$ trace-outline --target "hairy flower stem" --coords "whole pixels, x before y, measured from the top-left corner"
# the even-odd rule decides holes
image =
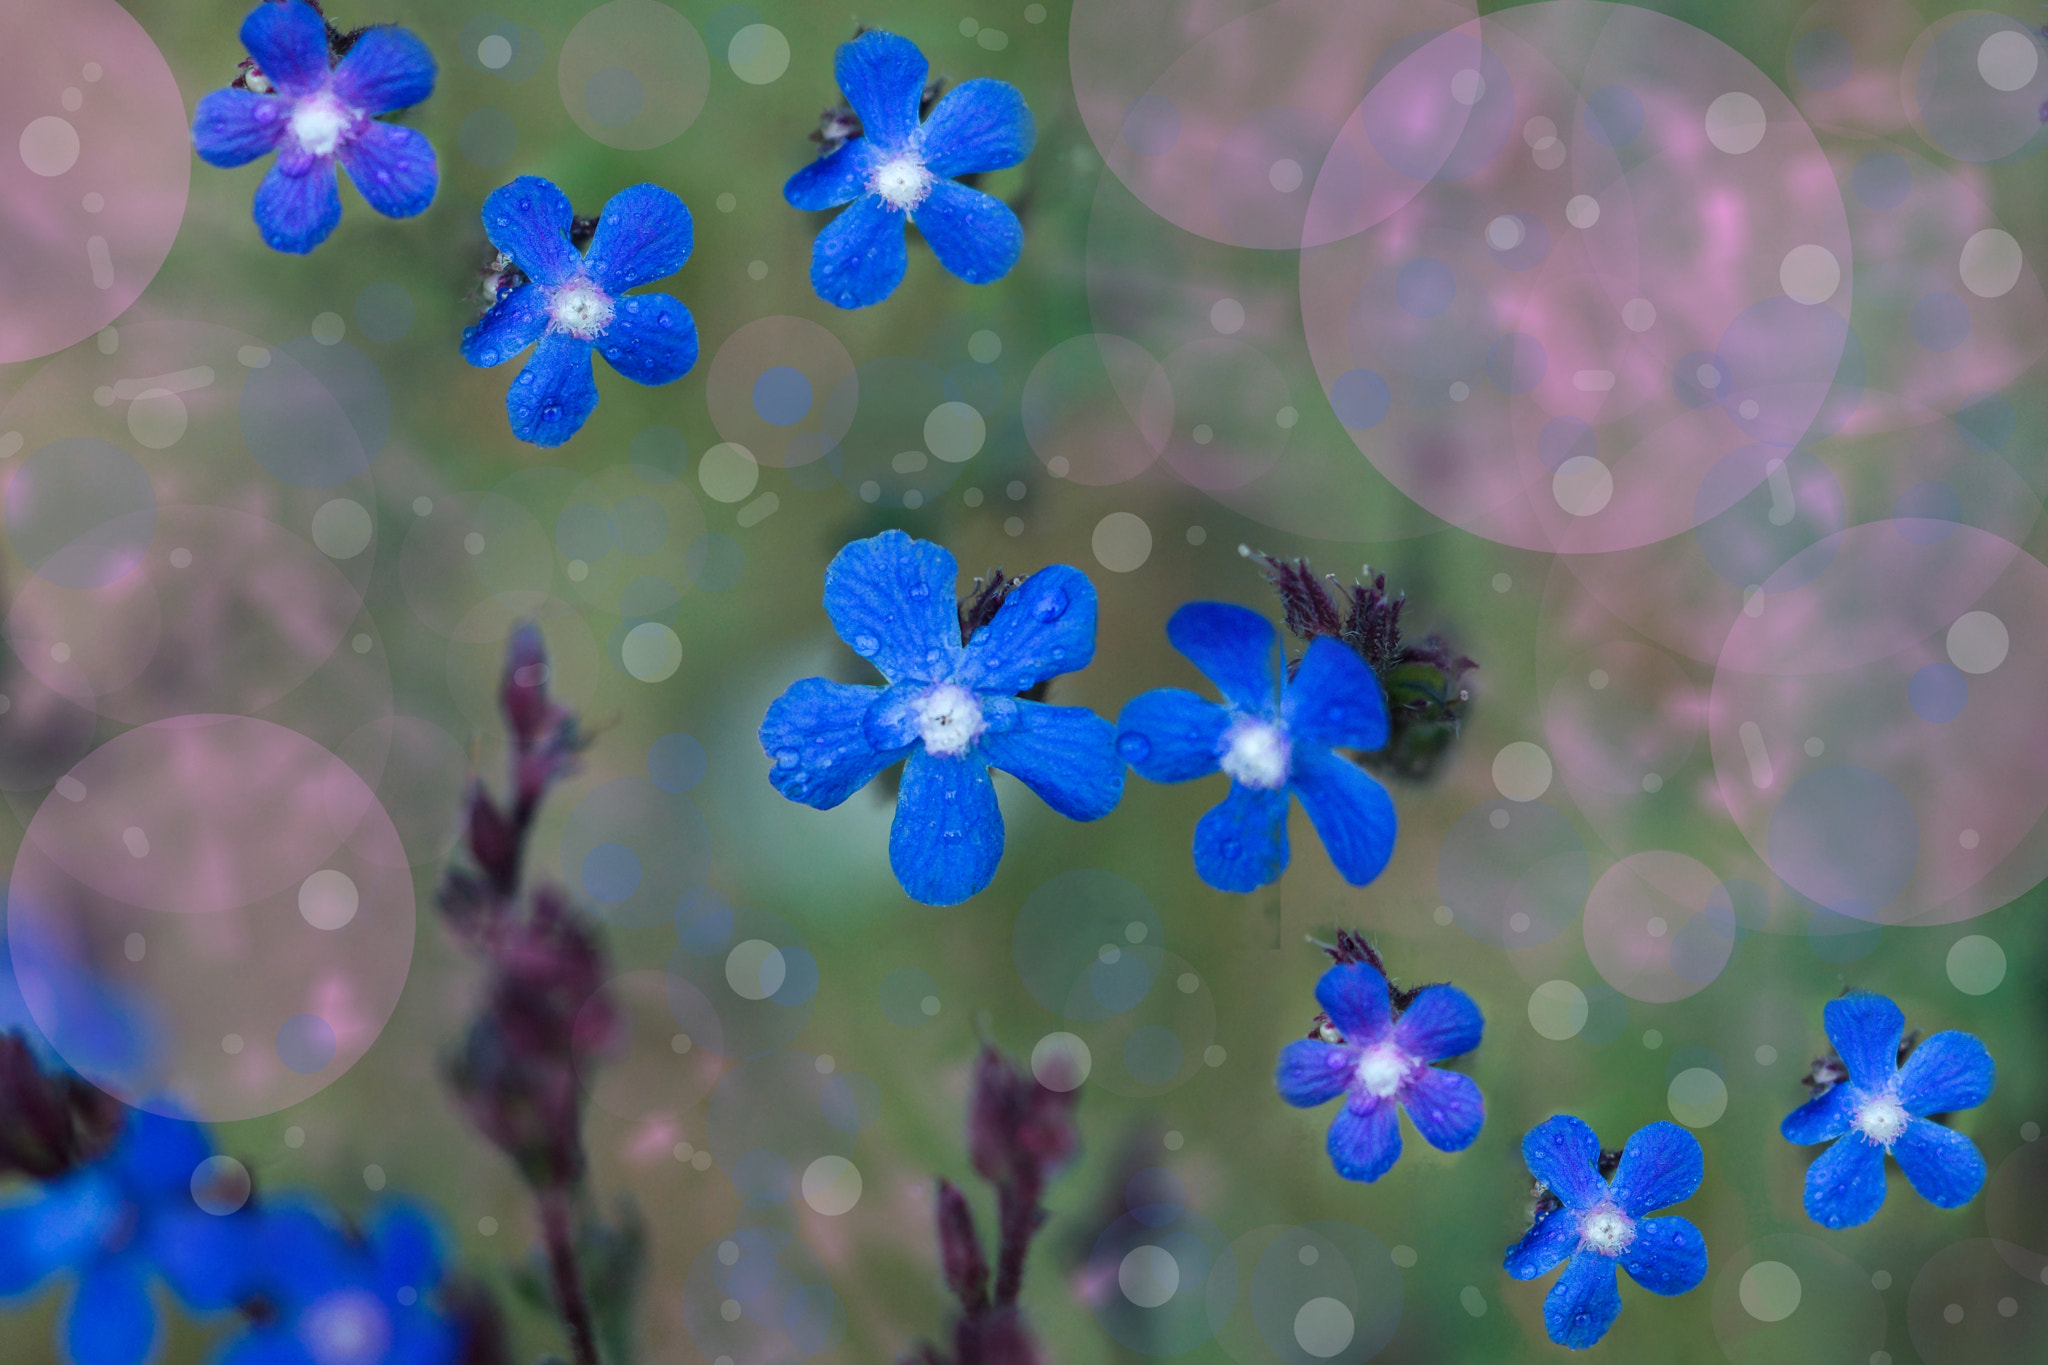
[[[569,1187],[555,1186],[537,1190],[537,1199],[556,1303],[569,1337],[575,1365],[600,1365],[594,1320],[584,1286],[577,1255],[574,1229],[573,1192]]]

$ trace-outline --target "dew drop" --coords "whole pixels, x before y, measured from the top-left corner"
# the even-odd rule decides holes
[[[1060,618],[1069,607],[1069,599],[1064,591],[1056,589],[1041,597],[1035,607],[1035,616],[1042,623],[1050,623]]]
[[[1220,852],[1227,859],[1234,860],[1240,856],[1241,850],[1241,843],[1234,839],[1222,841]]]
[[[1144,761],[1151,755],[1152,747],[1148,738],[1141,734],[1133,732],[1119,736],[1117,743],[1118,751],[1126,762],[1136,764]]]
[[[778,766],[784,769],[791,769],[796,767],[799,761],[799,756],[796,750],[786,748],[778,751],[775,756]]]
[[[909,594],[912,600],[922,601],[929,598],[929,587],[921,582],[910,587]],[[931,657],[928,653],[927,658]]]
[[[860,634],[853,639],[852,645],[856,652],[864,657],[871,657],[879,651],[880,643],[873,635]]]

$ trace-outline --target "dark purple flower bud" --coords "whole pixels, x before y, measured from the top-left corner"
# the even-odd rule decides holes
[[[947,1282],[963,1306],[972,1314],[985,1307],[989,1276],[989,1267],[977,1231],[972,1211],[962,1192],[948,1180],[940,1179],[938,1190],[937,1222],[943,1271]]]
[[[459,1276],[444,1281],[440,1293],[441,1307],[456,1330],[460,1348],[451,1365],[512,1365],[513,1358],[503,1313],[494,1296],[480,1281]]]
[[[0,1033],[0,1177],[16,1172],[40,1180],[51,1180],[95,1159],[110,1148],[124,1125],[125,1111],[118,1101],[76,1075],[45,1073],[21,1032]]]
[[[509,895],[517,886],[522,849],[520,836],[479,781],[472,781],[467,801],[466,835],[471,857],[499,895]]]
[[[515,745],[523,748],[539,742],[553,726],[557,717],[556,708],[548,696],[549,667],[543,636],[538,626],[528,622],[517,627],[510,638],[501,692],[501,702]]]
[[[1071,1156],[1078,1146],[1078,1133],[1071,1118],[1076,1090],[1054,1091],[1015,1066],[992,1047],[985,1047],[978,1061],[968,1119],[969,1154],[978,1173],[993,1183],[1036,1182]]]
[[[963,1318],[956,1327],[955,1352],[958,1365],[1040,1365],[1042,1358],[1020,1314],[1013,1306],[979,1318]]]

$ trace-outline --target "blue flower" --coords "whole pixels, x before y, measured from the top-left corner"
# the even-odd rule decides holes
[[[575,215],[559,187],[541,177],[523,176],[493,192],[484,203],[483,220],[489,238],[530,280],[500,294],[484,318],[463,332],[462,353],[472,365],[489,368],[509,360],[537,341],[538,345],[506,397],[513,433],[521,440],[544,447],[560,446],[577,432],[599,403],[590,354],[599,348],[615,370],[640,384],[657,387],[674,381],[692,368],[698,355],[697,329],[689,309],[667,294],[626,295],[624,291],[671,275],[689,258],[694,238],[687,206],[670,190],[646,182],[619,191],[605,205],[586,254],[579,255],[568,235]]]
[[[432,92],[437,67],[425,45],[407,30],[385,25],[363,30],[340,63],[330,69],[326,22],[305,0],[265,0],[244,21],[239,35],[272,92],[230,88],[213,92],[200,101],[191,136],[200,158],[217,167],[238,167],[274,150],[279,158],[257,189],[253,213],[265,244],[285,253],[306,254],[326,239],[341,219],[341,207],[334,165],[338,159],[370,207],[389,218],[407,218],[423,212],[434,198],[439,176],[433,147],[421,133],[373,117],[419,103]]]
[[[242,1215],[217,1218],[199,1209],[191,1192],[196,1169],[212,1154],[203,1131],[193,1123],[136,1110],[107,1156],[45,1185],[28,1201],[0,1204],[0,1299],[31,1291],[60,1270],[76,1272],[78,1288],[58,1329],[68,1359],[79,1365],[137,1365],[150,1355],[156,1336],[156,1314],[147,1288],[151,1277],[162,1276],[189,1306],[204,1311],[226,1309],[236,1301],[234,1241],[248,1226]]]
[[[1522,1141],[1528,1169],[1557,1201],[1506,1254],[1505,1268],[1515,1280],[1535,1279],[1566,1261],[1566,1268],[1545,1298],[1544,1317],[1551,1341],[1577,1350],[1592,1346],[1605,1334],[1622,1308],[1615,1270],[1618,1263],[1645,1290],[1668,1296],[1685,1293],[1702,1282],[1709,1263],[1704,1238],[1685,1217],[1648,1218],[1644,1215],[1691,1197],[1702,1181],[1703,1155],[1697,1139],[1676,1124],[1662,1120],[1639,1129],[1627,1140],[1611,1182],[1599,1175],[1600,1146],[1592,1129],[1576,1117],[1560,1114],[1530,1131]]]
[[[1429,1065],[1473,1050],[1480,1042],[1484,1022],[1473,1000],[1452,985],[1422,987],[1397,1019],[1392,1015],[1387,978],[1369,963],[1348,963],[1330,967],[1317,984],[1317,997],[1340,1036],[1330,1041],[1317,1038],[1293,1042],[1281,1053],[1276,1079],[1281,1098],[1298,1107],[1316,1107],[1342,1094],[1347,1100],[1329,1128],[1327,1149],[1339,1175],[1372,1183],[1390,1170],[1402,1151],[1396,1106],[1406,1109],[1419,1134],[1437,1150],[1461,1152],[1475,1140],[1485,1119],[1483,1097],[1471,1077]]]
[[[1995,1064],[1976,1037],[1957,1031],[1938,1032],[1914,1049],[1903,1068],[1896,1064],[1904,1017],[1891,999],[1859,992],[1827,1002],[1823,1012],[1825,1029],[1849,1075],[1784,1118],[1780,1133],[1789,1142],[1803,1145],[1834,1142],[1807,1170],[1803,1203],[1813,1221],[1837,1229],[1860,1225],[1872,1219],[1886,1198],[1885,1155],[1891,1153],[1916,1191],[1939,1208],[1956,1208],[1974,1198],[1986,1179],[1985,1163],[1970,1138],[1929,1120],[1927,1115],[1974,1108],[1991,1095]]]
[[[815,677],[796,683],[771,705],[759,732],[774,787],[786,797],[821,810],[834,808],[895,762],[906,761],[890,842],[890,862],[906,894],[925,904],[950,906],[986,887],[1001,856],[1004,833],[989,766],[1011,773],[1060,814],[1085,822],[1108,814],[1121,797],[1122,773],[1109,723],[1084,708],[1048,705],[1015,697],[1048,678],[1085,667],[1094,654],[1096,592],[1082,572],[1061,564],[1042,569],[1008,592],[993,616],[963,647],[955,599],[956,562],[946,549],[892,530],[845,546],[826,570],[824,605],[839,636],[886,677],[888,687],[846,685]]]
[[[1397,833],[1395,808],[1383,787],[1332,747],[1375,750],[1387,741],[1388,715],[1378,679],[1354,652],[1332,637],[1314,639],[1276,705],[1271,657],[1277,633],[1266,619],[1241,606],[1199,601],[1182,607],[1168,622],[1168,639],[1222,690],[1223,706],[1181,689],[1157,689],[1133,699],[1118,717],[1118,751],[1138,773],[1156,782],[1183,782],[1221,770],[1231,777],[1230,794],[1199,821],[1194,836],[1194,860],[1201,879],[1221,891],[1248,892],[1277,880],[1290,860],[1286,828],[1290,791],[1299,797],[1339,872],[1352,885],[1368,884],[1384,869]]]
[[[837,82],[860,119],[863,132],[796,173],[785,185],[785,198],[796,209],[819,210],[852,204],[815,239],[810,278],[820,298],[846,309],[875,305],[894,291],[907,271],[904,221],[914,221],[944,268],[971,284],[986,284],[1007,275],[1022,250],[1023,232],[1015,214],[1000,200],[955,182],[952,177],[1013,167],[1029,155],[1035,140],[1034,121],[1015,86],[993,79],[970,80],[943,96],[920,126],[919,115],[929,64],[910,41],[877,29],[837,49]]]

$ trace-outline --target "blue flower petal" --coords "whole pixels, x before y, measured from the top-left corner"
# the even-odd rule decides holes
[[[1803,1204],[1812,1220],[1824,1226],[1837,1229],[1861,1225],[1873,1218],[1885,1199],[1884,1149],[1853,1130],[1824,1151],[1808,1169],[1804,1184]]]
[[[343,102],[371,114],[380,114],[416,105],[431,95],[436,77],[436,63],[428,47],[409,30],[390,25],[378,25],[361,32],[333,72],[332,89]]]
[[[1392,799],[1381,785],[1352,762],[1325,749],[1297,744],[1293,750],[1291,782],[1338,872],[1352,885],[1367,885],[1379,875],[1391,857],[1395,841],[1396,815]]]
[[[529,283],[501,293],[488,312],[476,323],[465,329],[460,347],[464,358],[474,366],[487,367],[505,363],[542,337],[547,331],[550,321],[546,291]]]
[[[285,4],[261,3],[242,23],[239,38],[272,85],[290,95],[305,94],[321,87],[329,77],[328,46],[325,22],[320,14],[302,0],[290,0]]]
[[[195,150],[202,160],[217,167],[237,167],[275,149],[288,124],[286,101],[276,96],[229,88],[208,93],[198,104],[192,135]]]
[[[131,1184],[154,1193],[176,1197],[189,1197],[191,1177],[195,1168],[212,1155],[212,1147],[204,1129],[190,1120],[138,1109],[131,1112],[114,1157],[115,1163]]]
[[[1509,1248],[1504,1259],[1504,1268],[1513,1279],[1525,1281],[1539,1277],[1554,1268],[1577,1250],[1581,1236],[1580,1216],[1567,1207],[1552,1211],[1528,1231],[1516,1244]]]
[[[1899,1074],[1898,1100],[1910,1113],[1919,1116],[1963,1110],[1982,1104],[1991,1094],[1995,1079],[1995,1064],[1979,1039],[1968,1034],[1952,1030],[1938,1033],[1917,1045]]]
[[[1055,811],[1075,821],[1093,821],[1113,811],[1122,794],[1124,764],[1116,755],[1114,726],[1088,709],[1021,701],[1015,703],[1017,719],[1014,729],[984,732],[979,746],[990,764],[1017,777]]]
[[[369,1233],[368,1243],[376,1268],[377,1287],[392,1295],[410,1286],[423,1298],[441,1281],[443,1270],[443,1249],[438,1231],[423,1210],[409,1203],[397,1202],[386,1207]]]
[[[1341,963],[1328,968],[1318,980],[1315,992],[1317,1001],[1349,1044],[1361,1046],[1379,1041],[1387,1032],[1391,1015],[1388,983],[1382,973],[1368,963]]]
[[[36,1235],[37,1226],[47,1214],[43,1199],[28,1203],[0,1206],[0,1300],[23,1293],[41,1283],[56,1267]]]
[[[1217,686],[1229,703],[1241,710],[1263,716],[1273,715],[1275,699],[1272,653],[1276,638],[1274,627],[1266,618],[1242,606],[1213,602],[1193,602],[1180,607],[1167,624],[1169,641]]]
[[[355,1277],[358,1269],[351,1249],[320,1209],[311,1203],[295,1200],[268,1204],[263,1208],[257,1236],[261,1263],[269,1279],[269,1295],[284,1304],[301,1303]]]
[[[1703,1153],[1698,1141],[1689,1130],[1669,1121],[1656,1121],[1636,1130],[1625,1143],[1620,1162],[1611,1181],[1611,1199],[1630,1216],[1636,1218],[1690,1198],[1703,1179]]]
[[[1402,1146],[1395,1105],[1369,1096],[1354,1096],[1334,1118],[1328,1134],[1327,1150],[1338,1174],[1344,1178],[1371,1183],[1384,1175],[1398,1161]]]
[[[1041,568],[1008,594],[992,620],[973,635],[955,680],[975,691],[1013,696],[1048,678],[1082,669],[1093,659],[1097,620],[1097,594],[1085,573],[1064,564]]]
[[[650,293],[620,299],[612,324],[597,342],[598,349],[617,372],[642,385],[659,386],[673,382],[691,369],[699,355],[698,331],[690,310],[678,300],[666,294]]]
[[[813,249],[810,277],[815,290],[822,299],[846,310],[873,305],[887,298],[901,282],[907,270],[907,248],[904,236],[904,214],[890,207],[878,196],[870,194],[858,199],[820,232]]]
[[[148,1356],[156,1334],[155,1312],[149,1299],[142,1258],[123,1255],[102,1259],[83,1273],[64,1324],[65,1339],[73,1365],[139,1365]]]
[[[1897,1051],[1904,1026],[1903,1014],[1890,999],[1870,993],[1856,993],[1829,1001],[1824,1007],[1824,1028],[1855,1082],[1866,1089],[1883,1090],[1897,1070]]]
[[[941,546],[893,529],[843,546],[826,569],[823,604],[840,638],[893,682],[938,680],[952,676],[961,654],[956,595],[958,568],[953,555]]]
[[[614,295],[673,275],[688,259],[693,249],[693,227],[690,212],[674,192],[653,183],[641,183],[619,191],[606,202],[585,258],[585,270],[599,286]]]
[[[256,1216],[247,1211],[223,1217],[205,1213],[189,1203],[174,1212],[158,1209],[150,1231],[150,1253],[158,1270],[185,1305],[199,1312],[223,1311],[247,1300],[260,1282],[259,1268],[254,1262]]]
[[[1012,209],[992,196],[950,180],[936,180],[925,197],[909,215],[943,267],[970,284],[987,284],[1004,277],[1015,264],[1023,248],[1023,230]]]
[[[1283,1048],[1276,1070],[1276,1084],[1280,1097],[1290,1105],[1306,1108],[1319,1106],[1345,1092],[1354,1076],[1357,1057],[1356,1049],[1313,1039],[1301,1039]]]
[[[1856,1107],[1863,1096],[1860,1088],[1847,1084],[1837,1084],[1826,1093],[1808,1101],[1786,1117],[1781,1124],[1781,1134],[1786,1141],[1798,1145],[1810,1145],[1830,1141],[1848,1131]]]
[[[880,691],[861,717],[861,729],[869,746],[877,752],[904,751],[922,742],[921,714],[923,702],[932,690],[932,684],[925,682],[907,682],[880,689],[862,689],[871,693]]]
[[[338,155],[356,188],[375,211],[389,218],[405,218],[418,215],[432,203],[438,184],[437,158],[426,136],[408,127],[372,121],[365,125],[358,136],[341,147]]]
[[[863,717],[882,694],[882,689],[812,678],[796,682],[769,707],[758,736],[773,764],[768,775],[772,785],[784,797],[823,811],[834,808],[873,779],[881,770],[906,756],[907,748],[878,753],[869,743],[863,731]]]
[[[1568,1208],[1584,1212],[1607,1195],[1607,1183],[1597,1173],[1600,1144],[1592,1129],[1573,1115],[1557,1115],[1529,1131],[1523,1139],[1522,1152],[1529,1172],[1559,1197]]]
[[[459,1339],[454,1325],[438,1315],[418,1307],[400,1310],[394,1315],[392,1341],[380,1365],[452,1365],[458,1358]]]
[[[1412,1074],[1400,1093],[1401,1102],[1424,1140],[1442,1152],[1459,1152],[1475,1142],[1484,1122],[1484,1099],[1474,1079],[1464,1074],[1425,1066]]]
[[[294,1337],[281,1324],[252,1329],[227,1344],[212,1365],[311,1365],[309,1358]]]
[[[837,48],[835,73],[842,92],[862,121],[863,134],[887,152],[906,146],[919,127],[919,114],[929,66],[921,51],[907,39],[881,30],[872,30]]]
[[[1554,1343],[1574,1349],[1585,1349],[1597,1343],[1606,1334],[1622,1308],[1613,1258],[1588,1250],[1572,1257],[1565,1271],[1546,1296],[1543,1309],[1547,1332]]]
[[[1440,984],[1424,987],[1416,994],[1393,1028],[1395,1041],[1408,1054],[1428,1063],[1466,1054],[1479,1046],[1483,1033],[1483,1016],[1468,994],[1453,986]]]
[[[1312,640],[1293,679],[1286,685],[1282,716],[1295,742],[1372,751],[1384,746],[1388,732],[1388,719],[1384,697],[1377,676],[1351,648],[1328,636]]]
[[[1916,1191],[1939,1208],[1957,1208],[1973,1199],[1985,1183],[1986,1166],[1976,1146],[1967,1136],[1923,1118],[1914,1118],[1892,1146],[1891,1153]]]
[[[307,254],[324,241],[338,224],[342,213],[333,161],[320,158],[303,175],[289,175],[281,164],[273,166],[260,185],[254,199],[253,216],[263,241],[273,249],[290,254]]]
[[[1196,870],[1206,884],[1223,891],[1250,892],[1279,879],[1289,860],[1287,829],[1288,792],[1284,789],[1260,790],[1233,782],[1228,797],[1202,817],[1194,832],[1193,851]]]
[[[558,447],[575,435],[597,406],[598,395],[592,371],[591,342],[561,332],[545,335],[507,393],[506,406],[512,430],[517,439],[542,447]]]
[[[974,754],[956,758],[935,757],[920,748],[909,754],[890,837],[890,862],[904,890],[914,901],[937,906],[958,904],[985,888],[994,875],[1004,845],[1003,821],[985,765]]]
[[[874,173],[887,158],[877,145],[864,136],[850,140],[829,154],[819,157],[790,177],[784,186],[785,200],[799,210],[816,211],[842,206],[868,193]]]
[[[1142,776],[1157,783],[1181,782],[1205,776],[1218,770],[1218,746],[1230,716],[1221,706],[1185,689],[1166,688],[1146,692],[1128,702],[1118,717],[1118,754]]]
[[[1637,1224],[1634,1239],[1620,1257],[1620,1264],[1641,1287],[1659,1295],[1671,1296],[1687,1292],[1701,1284],[1708,1267],[1708,1252],[1702,1235],[1688,1219],[1679,1216],[1646,1219]]]
[[[554,183],[536,176],[522,176],[492,192],[483,203],[482,220],[490,242],[508,255],[533,282],[553,289],[579,273],[582,260],[567,236],[573,223],[573,210],[565,194]]]
[[[922,146],[927,169],[937,177],[950,177],[1008,168],[1024,160],[1035,144],[1035,122],[1017,87],[999,80],[985,78],[970,80],[952,89],[937,102],[923,126]]]

